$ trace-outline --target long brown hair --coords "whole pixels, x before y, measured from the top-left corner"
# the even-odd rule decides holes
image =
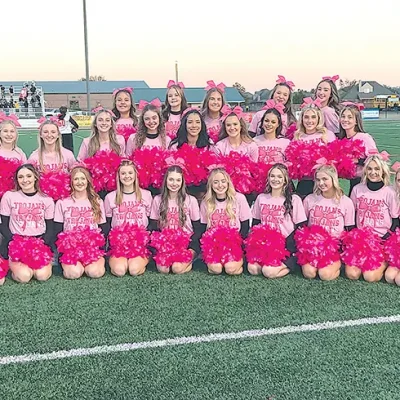
[[[240,137],[243,142],[247,143],[251,143],[253,140],[250,135],[249,135],[247,126],[243,118],[239,119],[241,131],[240,132]],[[225,119],[222,124],[221,129],[219,136],[219,140],[226,139],[229,135],[227,134],[226,127],[226,120],[231,116],[237,116],[236,114],[232,112],[232,113],[228,115]]]
[[[159,108],[151,104],[147,104],[143,109],[139,119],[139,125],[138,130],[134,137],[135,143],[135,148],[140,149],[144,144],[146,139],[147,129],[144,122],[144,116],[146,112],[151,111],[157,114],[159,119],[159,124],[157,129],[157,133],[161,140],[162,148],[166,150],[166,136],[164,124],[162,116]]]
[[[212,88],[207,91],[201,107],[201,113],[204,118],[208,116],[209,116],[209,103],[211,96],[215,93],[219,93],[221,96],[222,101],[221,108],[226,104],[224,97],[224,92],[218,88]],[[220,116],[222,115],[221,110],[219,112]]]
[[[340,115],[340,119],[346,110],[350,111],[356,122],[354,129],[356,133],[360,132],[365,133],[365,132],[362,119],[362,115],[359,109],[356,105],[347,105],[341,110]],[[338,138],[342,139],[346,137],[346,131],[345,131],[340,122]]]
[[[136,126],[138,122],[138,119],[135,113],[136,113],[136,109],[134,100],[132,95],[133,94],[128,91],[124,89],[122,89],[117,91],[113,97],[113,108],[112,110],[117,119],[121,118],[120,112],[118,110],[116,106],[116,101],[117,97],[120,93],[124,93],[129,97],[131,102],[131,106],[129,112],[129,117],[132,118],[134,125]]]
[[[15,186],[14,187],[14,191],[17,191],[22,190],[18,182],[18,174],[21,169],[27,169],[33,173],[35,180],[34,187],[35,191],[42,195],[44,195],[40,188],[39,180],[40,176],[38,171],[33,164],[27,163],[19,166],[16,171],[14,175]]]
[[[318,87],[321,83],[326,82],[330,85],[331,90],[331,94],[328,101],[327,106],[333,108],[338,116],[339,116],[340,110],[340,99],[338,91],[335,83],[330,79],[323,79],[318,83],[316,88],[315,91],[315,99]]]
[[[185,96],[184,91],[179,85],[172,85],[167,89],[164,108],[162,112],[162,114],[164,121],[168,121],[171,110],[171,107],[168,100],[168,95],[169,91],[173,89],[177,91],[178,94],[181,98],[181,102],[180,113],[182,114],[188,107],[187,101]]]
[[[142,195],[141,190],[139,184],[138,173],[137,169],[135,165],[131,160],[125,160],[127,159],[123,160],[122,160],[120,165],[118,168],[116,175],[117,188],[116,193],[116,197],[115,204],[119,206],[120,205],[122,204],[123,196],[123,184],[121,183],[119,174],[122,167],[126,167],[128,166],[133,168],[135,172],[135,181],[133,185],[134,187],[134,192],[136,196],[136,200],[140,203],[142,199]]]
[[[296,118],[292,110],[292,89],[285,83],[279,83],[275,85],[270,94],[270,99],[273,99],[273,97],[276,91],[279,86],[283,86],[289,89],[289,96],[287,101],[284,106],[285,106],[284,111],[287,115],[287,124],[288,126],[292,124],[292,123],[296,123]]]
[[[55,143],[55,150],[57,154],[58,158],[58,161],[61,167],[60,170],[62,167],[63,161],[62,150],[61,152],[62,147],[61,134],[59,127],[56,123],[50,121],[46,121],[41,124],[39,128],[38,143],[38,153],[40,170],[44,170],[45,168],[44,164],[43,163],[43,152],[45,149],[45,144],[43,139],[41,136],[44,126],[48,125],[52,125],[56,127],[58,135],[58,137]]]

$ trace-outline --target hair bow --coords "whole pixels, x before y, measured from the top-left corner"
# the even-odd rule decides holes
[[[209,91],[211,89],[217,89],[224,93],[226,86],[224,83],[220,82],[217,86],[213,80],[209,80],[208,82],[207,80],[207,86],[205,88],[206,91]]]
[[[123,88],[119,88],[114,90],[112,94],[114,97],[118,92],[122,91],[125,91],[129,93],[130,94],[132,94],[134,89],[131,87],[125,87]]]
[[[224,169],[225,171],[225,165],[221,164],[212,164],[207,167],[207,168],[210,172],[215,169]]]
[[[167,86],[167,88],[169,88],[173,86],[178,86],[182,89],[186,88],[185,87],[183,83],[181,82],[176,82],[173,80],[169,80]]]
[[[368,156],[371,156],[376,155],[381,157],[383,161],[388,161],[390,157],[390,154],[388,152],[384,151],[380,152],[380,154],[378,150],[373,149],[368,152]]]
[[[329,80],[333,82],[334,83],[339,79],[339,75],[333,75],[335,76],[330,77],[332,76],[326,76],[322,77],[322,80]]]
[[[157,98],[156,98],[148,102],[144,100],[140,100],[138,107],[141,110],[147,105],[151,104],[152,105],[158,108],[160,108],[162,104],[160,100]]]
[[[359,111],[361,111],[365,109],[365,108],[364,104],[360,103],[348,102],[342,102],[344,103],[340,103],[344,106],[353,106],[359,109]]]
[[[7,116],[5,113],[1,112],[0,115],[0,122],[9,121],[13,123],[17,127],[21,127],[21,125],[18,120],[18,116],[14,114],[11,114]]]
[[[176,158],[172,156],[165,158],[165,163],[167,166],[168,167],[177,166],[183,169],[183,170],[187,169],[185,167],[185,163],[183,158],[179,157]]]
[[[300,107],[302,110],[304,107],[311,106],[315,106],[319,108],[321,107],[321,102],[319,99],[315,99],[315,100],[310,97],[307,97],[303,99],[303,102]]]
[[[312,169],[313,169],[313,170],[323,166],[329,165],[333,165],[324,157],[322,157],[317,160],[316,159],[316,163]]]
[[[191,112],[195,111],[199,113],[201,111],[198,109],[193,107],[189,107],[185,109],[181,115],[181,119],[186,115]]]
[[[287,81],[285,77],[281,75],[278,75],[278,80],[277,78],[276,83],[281,84],[285,84],[292,90],[295,86],[295,84],[291,81]]]
[[[95,114],[97,114],[101,112],[105,112],[109,113],[112,117],[116,118],[116,117],[113,111],[109,109],[105,109],[104,107],[100,106],[92,110]]]
[[[391,166],[392,170],[396,172],[397,173],[400,169],[400,162],[396,161],[398,162],[396,162]]]
[[[282,115],[284,114],[284,107],[285,107],[282,103],[278,103],[271,99],[266,101],[265,105],[262,109],[262,110],[275,109]]]
[[[236,106],[233,108],[227,105],[224,105],[221,110],[222,114],[222,116],[221,120],[224,121],[229,115],[234,114],[238,117],[239,121],[242,117],[243,119],[243,110],[241,107],[237,106]]]

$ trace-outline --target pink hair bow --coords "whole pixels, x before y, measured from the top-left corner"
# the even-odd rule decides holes
[[[166,162],[167,167],[177,166],[183,169],[186,169],[184,159],[180,157],[174,158],[176,157],[170,156],[165,159],[165,164]]]
[[[11,114],[7,116],[5,113],[1,112],[0,115],[0,122],[7,121],[13,122],[16,127],[21,127],[21,125],[18,120],[19,120],[17,115],[13,114]]]
[[[225,169],[225,166],[222,164],[212,164],[210,165],[206,168],[210,171],[214,170],[215,169]]]
[[[310,97],[307,97],[303,99],[303,102],[300,107],[302,109],[307,106],[313,106],[313,105],[319,108],[321,107],[321,101],[319,99],[315,99],[315,100]]]
[[[397,173],[398,170],[400,170],[400,161],[399,163],[398,161],[394,163],[391,168],[393,168],[391,169]]]
[[[237,106],[236,106],[232,109],[230,106],[226,105],[224,105],[221,110],[222,114],[222,121],[226,121],[225,120],[229,115],[234,114],[238,117],[239,121],[242,117],[243,119],[243,110],[241,107]]]
[[[112,94],[114,97],[118,92],[122,91],[125,91],[129,93],[130,94],[132,94],[134,89],[131,87],[125,87],[123,88],[119,88],[114,90]]]
[[[100,112],[105,112],[109,113],[112,117],[116,118],[116,117],[112,110],[106,109],[104,107],[100,106],[95,108],[91,111],[94,112],[96,114]]]
[[[47,122],[47,118],[44,116],[41,117],[41,118],[36,121],[40,124],[41,124],[45,122],[46,120]]]
[[[186,88],[185,87],[183,83],[181,82],[177,82],[173,80],[169,80],[167,86],[167,88],[169,88],[173,86],[178,86],[182,89]]]
[[[381,157],[383,161],[389,161],[390,155],[388,152],[384,151],[380,152],[374,149],[368,152],[368,156],[375,155],[377,155]]]
[[[223,83],[222,82],[217,85],[215,83],[213,80],[209,80],[208,82],[207,80],[207,86],[205,88],[206,91],[209,91],[211,89],[218,89],[222,92],[224,92],[226,87],[227,86]]]
[[[326,76],[322,77],[322,80],[329,80],[333,82],[334,83],[339,79],[339,75],[333,75],[335,76],[330,77],[332,76]]]
[[[282,115],[284,114],[284,106],[282,103],[278,103],[271,99],[266,101],[265,105],[262,109],[262,110],[275,109]]]
[[[156,98],[149,102],[148,102],[144,100],[140,100],[138,107],[141,111],[145,106],[150,104],[158,108],[160,108],[162,104],[160,100],[157,98]]]
[[[360,112],[361,111],[365,109],[365,108],[364,104],[360,103],[348,102],[342,102],[344,103],[340,103],[344,106],[354,106],[358,108]]]
[[[317,160],[316,159],[316,163],[312,169],[316,169],[322,166],[329,165],[330,165],[328,161],[325,157],[322,157]]]
[[[189,108],[186,108],[183,112],[181,116],[181,119],[187,114],[190,112],[195,111],[200,112],[200,110],[196,108],[192,107],[187,107]]]
[[[277,78],[276,83],[281,84],[285,84],[292,90],[295,86],[295,84],[291,81],[287,81],[285,77],[281,75],[278,75],[278,80]]]

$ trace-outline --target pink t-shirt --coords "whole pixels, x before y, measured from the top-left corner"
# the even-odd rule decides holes
[[[177,131],[179,130],[181,118],[181,114],[176,115],[174,114],[170,114],[168,120],[165,124],[165,130],[168,136],[171,137],[176,137]]]
[[[218,142],[215,146],[218,152],[223,156],[227,155],[231,152],[237,152],[243,155],[247,155],[251,160],[257,162],[258,160],[258,148],[257,144],[253,141],[249,143],[242,141],[240,145],[236,148],[232,147],[229,141],[229,137],[228,137]]]
[[[83,139],[79,152],[77,157],[79,161],[82,161],[89,157],[88,152],[90,137]],[[125,141],[124,137],[120,135],[116,135],[116,139],[121,149],[121,156],[125,156]],[[101,143],[99,151],[100,150],[111,150],[109,142],[104,142],[106,143]]]
[[[326,129],[334,133],[338,133],[339,131],[339,117],[335,110],[331,107],[326,106],[322,108],[321,109],[324,117],[324,121],[325,121],[324,125]]]
[[[199,206],[197,201],[192,195],[187,195],[184,206],[184,212],[186,216],[186,220],[183,229],[188,232],[192,233],[193,231],[192,221],[198,221],[200,218]],[[167,227],[171,229],[177,229],[180,227],[179,218],[179,212],[177,203],[175,199],[170,199],[168,202],[168,206],[167,219],[168,223]],[[151,207],[150,218],[157,221],[160,219],[160,215],[159,211],[161,202],[161,194],[154,197]]]
[[[93,210],[89,200],[87,199],[77,199],[70,197],[65,199],[60,200],[56,202],[54,221],[56,222],[63,223],[63,231],[69,231],[73,230],[77,227],[85,227],[89,226],[92,229],[96,229],[99,225],[94,221],[93,214]],[[100,224],[106,223],[104,205],[103,200],[99,200],[101,215],[101,219],[99,223]]]
[[[132,131],[132,133],[135,133],[136,132],[136,128],[134,124],[134,122],[132,118],[119,118],[116,122],[116,131],[118,134],[122,134],[119,132],[128,131]]]
[[[350,197],[354,204],[356,211],[356,224],[358,228],[365,227],[371,227],[375,233],[381,237],[387,233],[391,226],[392,222],[392,218],[397,218],[399,215],[399,210],[396,197],[396,193],[391,186],[385,186],[376,191],[369,190],[366,184],[360,183],[354,187]]]
[[[207,131],[207,133],[210,139],[215,143],[218,141],[218,137],[221,129],[221,123],[220,118],[213,119],[208,116],[205,116],[204,121],[206,125]]]
[[[44,234],[46,229],[45,220],[54,218],[54,202],[50,197],[37,193],[33,196],[27,196],[21,191],[8,191],[3,196],[1,200],[0,210],[0,214],[11,217],[9,227],[12,234],[17,234],[25,236],[36,236]]]
[[[252,214],[253,218],[256,219],[261,220],[261,224],[270,226],[269,227],[278,231],[285,237],[289,236],[293,232],[295,225],[307,220],[302,202],[299,196],[295,195],[292,196],[292,202],[293,208],[291,217],[289,214],[285,215],[285,209],[284,205],[285,197],[272,197],[270,193],[266,194],[265,193],[259,195],[256,200],[253,207]]]
[[[116,191],[109,193],[105,198],[105,212],[107,218],[112,218],[111,223],[111,227],[119,226],[125,223],[140,226],[147,227],[151,208],[152,198],[150,191],[142,189],[140,189],[142,197],[142,199],[139,203],[135,193],[129,194],[123,194],[123,197],[121,205],[117,206],[115,202],[116,200]]]
[[[256,136],[261,135],[261,132],[259,124],[262,119],[263,116],[267,110],[260,110],[254,114],[253,118],[249,127],[249,131],[252,132],[256,133]],[[281,134],[284,136],[286,135],[287,129],[288,128],[287,123],[288,120],[287,113],[285,113],[281,115],[282,125],[282,130]]]
[[[61,152],[63,160],[62,163],[59,158],[57,153],[47,153],[44,150],[42,156],[42,161],[44,166],[43,171],[57,171],[61,170],[67,172],[73,167],[76,162],[75,158],[72,152],[65,148],[61,147]],[[28,160],[28,162],[35,164],[40,170],[39,163],[39,149],[35,149],[37,150],[33,151]]]
[[[323,144],[326,143],[322,141],[323,134],[322,132],[318,132],[316,133],[310,134],[306,134],[304,133],[300,135],[299,140],[301,140],[309,142],[319,142]],[[334,133],[328,130],[327,129],[326,135],[327,141],[328,143],[332,142],[337,139]]]
[[[311,194],[305,198],[303,203],[306,214],[308,218],[308,226],[317,225],[324,227],[333,237],[339,237],[344,230],[344,226],[350,226],[355,225],[355,214],[354,205],[350,198],[344,195],[341,197],[340,201],[325,198],[321,195]]]
[[[264,135],[262,135],[254,138],[255,143],[257,144],[259,153],[258,157],[258,161],[266,164],[281,163],[285,160],[284,156],[286,148],[290,144],[290,140],[285,138],[279,138],[271,140],[266,139]]]
[[[216,200],[216,207],[210,218],[211,223],[209,228],[218,227],[216,226],[234,227],[240,230],[241,222],[251,219],[251,213],[250,208],[246,199],[244,195],[240,193],[236,193],[236,200],[232,210],[235,217],[234,221],[231,221],[226,211],[227,204],[226,200],[222,202]],[[203,200],[200,207],[200,221],[204,224],[208,224],[207,209],[207,203]]]
[[[20,148],[16,147],[12,150],[7,150],[1,147],[0,148],[0,156],[6,159],[19,161],[23,163],[27,163],[27,158],[25,154]]]
[[[142,147],[143,148],[149,148],[158,147],[162,148],[162,144],[160,136],[155,137],[157,138],[146,138]],[[135,141],[136,135],[131,135],[128,140],[127,142],[126,149],[126,153],[127,157],[130,157],[136,148]],[[166,149],[168,149],[168,147],[171,141],[171,138],[167,136],[166,139]]]

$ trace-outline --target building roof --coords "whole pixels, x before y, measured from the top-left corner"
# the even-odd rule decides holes
[[[389,95],[396,94],[375,81],[361,81],[360,83],[362,87],[365,83],[369,83],[372,87],[373,91],[369,93],[365,93],[359,92],[359,84],[355,84],[343,97],[342,100],[347,101],[345,100],[371,99],[379,95]]]

